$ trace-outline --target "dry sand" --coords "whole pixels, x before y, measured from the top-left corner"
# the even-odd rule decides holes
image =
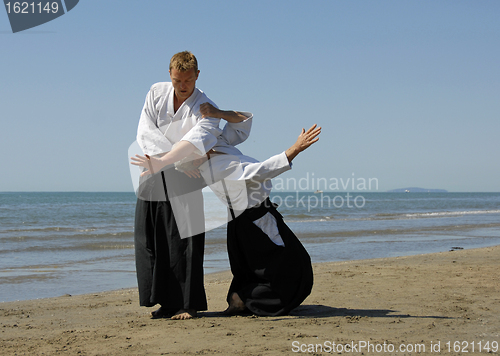
[[[427,255],[319,264],[314,266],[315,284],[311,295],[290,316],[276,317],[261,317],[249,316],[223,317],[218,313],[227,306],[224,301],[230,278],[229,272],[205,276],[209,310],[200,314],[200,318],[184,321],[161,319],[153,320],[148,316],[151,309],[138,307],[137,291],[133,289],[94,294],[25,301],[0,303],[0,355],[147,355],[210,354],[263,355],[292,354],[302,350],[309,354],[349,354],[379,355],[386,354],[411,355],[435,355],[439,345],[441,354],[453,355],[488,354],[500,354],[494,347],[500,343],[500,287],[499,278],[500,246],[489,248],[453,251]],[[397,352],[401,345],[402,351],[414,348],[412,352]]]

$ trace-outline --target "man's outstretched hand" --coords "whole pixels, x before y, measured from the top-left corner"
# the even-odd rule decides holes
[[[319,140],[319,137],[317,137],[321,132],[321,127],[316,128],[316,124],[313,125],[313,126],[306,131],[303,129],[296,142],[295,145],[299,151],[300,152],[304,151],[306,149]]]
[[[285,151],[289,162],[291,162],[298,154],[306,149],[319,140],[318,136],[321,132],[321,128],[315,124],[306,131],[303,128],[297,140],[294,145],[292,145],[289,149]]]

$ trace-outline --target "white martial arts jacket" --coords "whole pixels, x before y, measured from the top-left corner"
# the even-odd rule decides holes
[[[245,210],[260,204],[269,197],[272,187],[271,179],[292,168],[284,151],[281,153],[261,162],[251,157],[244,155],[231,144],[244,141],[249,134],[252,122],[250,118],[240,123],[227,123],[224,129],[224,133],[219,138],[218,144],[212,149],[222,154],[211,154],[211,158],[197,168],[207,184],[222,202],[233,210],[234,217],[229,213],[228,219],[236,217]],[[273,215],[268,213],[254,222],[275,244],[285,246],[278,231],[276,220]]]
[[[173,145],[180,141],[188,141],[196,147],[195,152],[202,155],[211,149],[217,142],[222,131],[219,127],[220,119],[210,118],[202,119],[199,108],[202,103],[208,102],[216,106],[202,91],[196,88],[191,96],[174,113],[174,88],[170,82],[161,82],[153,85],[147,95],[138,125],[137,142],[144,154],[157,155],[171,151]],[[182,239],[204,232],[205,228],[203,213],[203,200],[201,191],[196,191],[182,195],[172,196],[167,184],[167,190],[178,229]],[[148,196],[146,200],[157,201],[162,201],[166,200],[164,189],[150,189],[155,193]],[[147,186],[146,181],[153,176],[142,177],[139,186]],[[135,191],[141,199],[140,187]]]
[[[287,155],[283,152],[264,161],[260,162],[250,156],[225,154],[212,155],[210,159],[199,167],[200,172],[207,183],[220,200],[232,209],[234,215],[228,215],[228,219],[234,218],[241,214],[244,210],[258,205],[268,198],[272,188],[271,179],[292,168],[288,160]],[[284,243],[279,233],[276,220],[273,215],[268,212],[263,217],[253,222],[276,244],[284,247]]]
[[[191,96],[181,105],[174,114],[174,88],[170,82],[161,82],[153,85],[147,95],[138,126],[137,141],[144,153],[152,156],[170,151],[175,143],[183,140],[192,143],[196,148],[196,153],[203,155],[217,143],[217,138],[223,132],[219,127],[220,119],[210,118],[201,119],[199,108],[202,103],[208,102],[215,105],[202,91],[196,88]]]
[[[268,197],[272,189],[271,179],[292,168],[284,151],[282,153],[271,157],[266,160],[261,162],[251,157],[243,155],[223,154],[211,155],[211,159],[204,163],[199,168],[200,172],[206,182],[221,201],[227,202],[229,197],[229,203],[232,209],[238,211],[242,211],[260,204]]]

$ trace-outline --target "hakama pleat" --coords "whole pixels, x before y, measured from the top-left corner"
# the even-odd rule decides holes
[[[236,292],[244,303],[248,310],[257,315],[272,316],[288,314],[291,310],[300,305],[310,293],[313,285],[313,274],[310,256],[295,235],[284,222],[281,215],[270,201],[266,200],[260,206],[245,210],[243,213],[228,223],[227,246],[233,279],[231,283],[227,297],[228,303],[232,294]],[[269,211],[276,219],[279,232],[285,246],[278,246],[260,229],[253,222],[266,214]]]

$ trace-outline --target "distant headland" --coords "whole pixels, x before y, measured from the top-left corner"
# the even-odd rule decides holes
[[[405,193],[420,193],[424,192],[435,193],[446,193],[449,191],[442,189],[429,189],[414,187],[410,187],[408,188],[404,188],[389,190],[386,192]]]

